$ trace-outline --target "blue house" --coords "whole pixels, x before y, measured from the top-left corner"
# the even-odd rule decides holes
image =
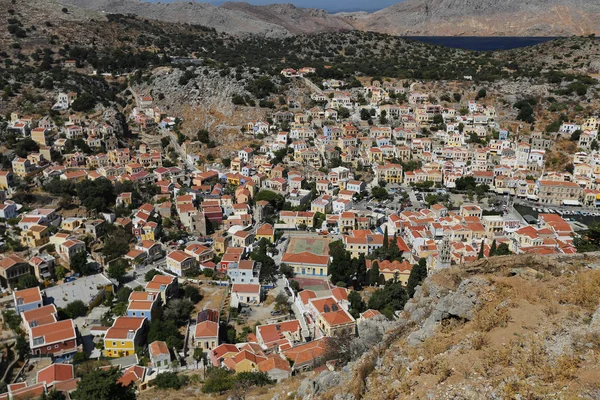
[[[43,298],[39,287],[34,287],[29,289],[19,290],[14,290],[13,295],[14,301],[17,314],[34,309],[43,307]]]

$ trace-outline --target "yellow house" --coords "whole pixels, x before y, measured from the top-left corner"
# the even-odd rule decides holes
[[[328,312],[320,313],[318,319],[318,325],[325,336],[330,337],[336,336],[345,333],[354,333],[355,329],[355,320],[348,312],[343,309],[337,309],[337,310]]]
[[[259,228],[258,229],[256,233],[256,240],[259,241],[264,238],[265,239],[269,242],[272,243],[275,241],[275,237],[274,233],[275,231],[272,225],[267,223],[265,223]]]
[[[27,176],[33,171],[34,167],[28,159],[16,157],[12,162],[12,165],[14,173],[19,176],[21,177],[25,177]]]
[[[158,225],[156,222],[150,221],[144,225],[141,231],[141,240],[146,240],[155,241],[157,236],[156,234],[158,229]]]
[[[12,172],[11,171],[3,170],[5,171],[0,171],[0,188],[1,190],[5,190],[14,185],[14,176]]]
[[[111,328],[108,329],[104,338],[104,355],[108,357],[123,357],[135,354],[135,349],[143,345],[144,338],[145,318],[139,317],[120,316],[116,318]]]
[[[243,350],[231,358],[225,359],[224,362],[225,366],[231,370],[235,371],[236,373],[245,372],[249,372],[258,371],[258,364],[261,362],[266,360],[266,357],[260,356],[253,353],[247,350]]]
[[[75,230],[81,226],[83,222],[83,220],[84,219],[71,217],[72,218],[67,218],[62,221],[61,224],[61,229],[67,231],[71,232]]]
[[[229,246],[231,238],[229,237],[218,237],[214,240],[213,249],[217,255],[219,255],[224,254],[227,249]]]
[[[196,265],[196,261],[194,257],[180,250],[175,250],[167,255],[166,259],[167,263],[167,268],[171,271],[181,277],[185,271],[195,266]]]
[[[21,231],[21,241],[24,246],[32,248],[43,246],[49,242],[49,231],[47,227],[42,225],[33,225],[27,230]]]

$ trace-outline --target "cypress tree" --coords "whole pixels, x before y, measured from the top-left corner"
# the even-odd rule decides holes
[[[386,225],[384,233],[383,241],[383,245],[382,247],[387,250],[389,246],[388,229],[387,225]]]
[[[373,261],[370,271],[369,278],[369,282],[371,286],[375,285],[379,285],[378,284],[380,273],[379,267],[377,261]]]
[[[414,264],[408,279],[407,286],[406,290],[410,298],[412,298],[414,294],[416,287],[421,284],[423,280],[427,277],[427,271],[426,260],[422,257],[417,264]]]
[[[484,241],[482,240],[478,256],[478,259],[480,259],[484,258]]]
[[[497,249],[496,240],[494,239],[490,248],[489,257],[491,257],[495,255]]]

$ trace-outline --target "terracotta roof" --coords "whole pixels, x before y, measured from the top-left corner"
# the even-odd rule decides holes
[[[105,339],[133,339],[133,337],[128,337],[131,330],[135,333],[135,332],[142,327],[146,318],[123,316],[119,316],[114,322],[112,327],[108,329],[106,334]]]
[[[277,369],[286,371],[290,372],[291,368],[289,362],[278,355],[270,355],[267,359],[263,361],[258,364],[259,370],[262,372],[268,372]]]
[[[285,263],[308,264],[315,265],[319,265],[323,266],[328,265],[329,261],[329,256],[320,256],[307,252],[300,253],[294,254],[289,253],[285,253],[281,261]]]
[[[180,263],[191,257],[190,255],[180,250],[176,250],[168,254],[167,258],[173,259],[174,260],[179,263]]]
[[[156,340],[149,345],[149,351],[151,356],[166,355],[170,355],[170,353],[167,346],[165,342]]]
[[[331,326],[342,325],[354,322],[354,320],[349,313],[342,309],[338,309],[340,310],[323,313],[321,315],[326,322]]]
[[[235,345],[231,344],[222,344],[213,349],[212,352],[212,356],[217,360],[224,356],[225,354],[230,353],[236,353],[239,351],[237,347]]]
[[[284,355],[289,359],[294,362],[294,365],[301,365],[316,359],[324,356],[327,352],[329,339],[325,337],[297,346],[291,348],[291,349],[284,351]]]
[[[232,287],[231,292],[234,293],[259,293],[261,285],[259,284],[233,284]]]
[[[14,292],[14,296],[17,301],[22,300],[22,304],[28,304],[42,301],[42,296],[39,287],[27,288],[29,289],[18,290]]]
[[[45,306],[26,311],[21,313],[22,319],[30,326],[39,326],[49,324],[57,321],[56,315],[57,311],[53,303],[49,305]]]
[[[62,381],[68,381],[74,378],[74,372],[73,365],[69,364],[65,364],[57,363],[42,369],[37,372],[37,382],[39,383],[44,382],[48,386],[52,386],[54,383]]]
[[[121,378],[117,379],[117,383],[119,383],[125,387],[129,386],[131,383],[144,380],[145,375],[146,371],[146,368],[138,365],[133,365],[125,370]]]
[[[370,309],[369,309],[359,315],[363,319],[369,319],[374,318],[378,316],[382,315],[378,310]]]
[[[45,340],[38,346],[47,346],[47,345],[59,342],[64,342],[68,340],[76,338],[75,326],[73,320],[69,319],[31,328],[31,333],[30,337],[35,341],[36,338],[42,338]]]
[[[298,320],[292,320],[290,321],[286,321],[279,323],[266,325],[262,325],[257,327],[257,332],[262,338],[263,342],[267,345],[271,343],[284,338],[284,333],[287,332],[293,333],[299,331],[301,328],[300,324]]]
[[[303,290],[298,294],[301,300],[304,305],[307,305],[310,299],[313,299],[317,297],[317,295],[314,291],[310,290]]]
[[[328,312],[339,309],[341,307],[337,303],[336,299],[331,296],[321,298],[308,300],[319,313]]]
[[[27,261],[26,260],[14,254],[11,254],[0,261],[0,268],[5,270],[12,267],[17,264],[25,263],[26,265]]]
[[[194,337],[197,338],[209,338],[218,337],[218,332],[219,328],[218,323],[211,321],[204,321],[196,325]]]

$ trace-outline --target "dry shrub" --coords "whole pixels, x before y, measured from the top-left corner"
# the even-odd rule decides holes
[[[566,287],[560,299],[564,302],[571,303],[591,310],[596,308],[598,305],[598,294],[600,291],[600,269],[577,274],[573,279],[571,284]]]
[[[587,333],[576,335],[574,338],[574,347],[577,352],[586,352],[590,350],[600,350],[600,332],[587,332]]]
[[[373,371],[375,369],[377,357],[375,354],[369,354],[360,361],[357,366],[354,373],[354,378],[352,381],[352,386],[351,390],[355,398],[361,398],[365,390],[366,386],[366,381],[368,377]]]
[[[470,342],[471,346],[474,350],[479,350],[488,345],[489,343],[489,339],[488,335],[482,332],[477,332],[470,338]]]
[[[442,383],[452,375],[452,370],[448,364],[448,362],[444,360],[444,361],[439,362],[436,367],[436,374],[438,378],[438,383]]]
[[[558,303],[555,302],[551,300],[547,302],[543,308],[543,311],[546,316],[549,317],[553,316],[558,314],[560,309]]]
[[[478,331],[488,332],[497,327],[505,327],[510,320],[510,315],[509,310],[505,307],[497,308],[489,305],[478,311],[474,319],[475,329],[480,330]]]
[[[453,344],[450,338],[439,335],[426,339],[423,343],[423,355],[426,359],[434,357],[445,352],[451,348]]]

